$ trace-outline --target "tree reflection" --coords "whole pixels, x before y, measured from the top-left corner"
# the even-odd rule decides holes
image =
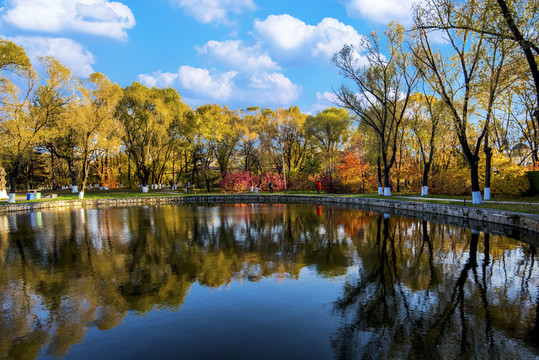
[[[82,341],[89,327],[94,326],[102,330],[110,329],[121,323],[128,312],[145,313],[153,309],[179,310],[194,283],[214,288],[239,280],[256,281],[264,277],[274,276],[278,279],[297,278],[303,266],[313,266],[324,276],[342,275],[351,261],[352,250],[338,223],[331,217],[325,222],[318,218],[315,211],[280,205],[267,206],[231,205],[219,207],[192,206],[188,207],[142,207],[125,209],[58,211],[43,214],[45,229],[31,227],[26,215],[20,213],[13,220],[17,225],[2,233],[2,263],[6,270],[0,274],[0,353],[12,358],[35,358],[42,352],[56,356],[65,355],[71,345]]]
[[[335,302],[334,310],[344,319],[337,333],[332,336],[332,345],[337,359],[370,358],[470,358],[484,357],[493,358],[510,358],[515,355],[515,341],[507,341],[507,337],[520,340],[525,338],[514,333],[514,327],[527,327],[533,315],[532,298],[521,291],[515,296],[501,296],[499,283],[502,273],[507,271],[502,262],[492,261],[489,234],[483,235],[481,267],[478,263],[481,235],[474,231],[463,238],[464,229],[447,243],[446,229],[422,221],[420,236],[413,230],[419,228],[418,222],[400,219],[390,220],[379,215],[375,223],[371,224],[373,235],[367,235],[357,248],[363,261],[356,279],[347,281],[343,296]],[[509,246],[502,241],[496,251],[505,253]],[[403,235],[412,233],[406,242],[400,240]],[[429,274],[429,282],[421,281],[425,273]],[[498,316],[507,312],[512,312],[511,318]],[[455,249],[462,248],[460,252],[448,252],[447,248]],[[509,292],[517,291],[517,286],[512,286]],[[512,259],[511,266],[516,266],[518,262]],[[533,351],[522,356],[535,356]]]
[[[118,326],[129,313],[143,314],[156,309],[180,310],[193,284],[213,288],[225,286],[237,281],[257,281],[270,276],[279,282],[299,278],[302,268],[309,267],[325,278],[347,277],[343,295],[335,304],[335,311],[343,317],[342,325],[330,340],[337,358],[418,357],[428,353],[430,357],[473,357],[483,353],[493,357],[510,354],[520,340],[537,347],[539,292],[535,249],[508,239],[473,233],[463,229],[347,208],[295,205],[236,204],[220,206],[168,206],[55,211],[42,213],[43,227],[33,226],[29,213],[0,218],[7,227],[0,229],[0,261],[4,269],[0,274],[0,353],[10,358],[35,358],[42,354],[61,356],[67,353],[71,345],[82,342],[90,326],[104,331]],[[350,276],[351,266],[358,268],[357,276]],[[499,338],[512,339],[503,346]]]

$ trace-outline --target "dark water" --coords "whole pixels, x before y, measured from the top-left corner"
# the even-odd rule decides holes
[[[0,358],[26,359],[62,357],[68,359],[322,359],[387,358],[460,359],[475,358],[526,359],[539,357],[539,272],[536,248],[512,239],[475,232],[466,229],[346,208],[305,205],[261,205],[177,206],[63,210],[0,216]]]

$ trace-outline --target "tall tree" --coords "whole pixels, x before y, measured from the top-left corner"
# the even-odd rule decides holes
[[[302,114],[297,106],[293,106],[287,109],[279,108],[275,111],[268,112],[268,134],[273,155],[273,164],[283,176],[285,189],[287,188],[287,171],[290,176],[291,171],[296,170],[302,167],[306,157],[306,150],[307,144],[305,136],[305,124],[306,116]]]
[[[189,109],[187,105],[183,103],[177,91],[171,88],[160,89],[156,88],[149,88],[137,82],[124,89],[123,97],[118,104],[116,114],[123,127],[123,140],[128,154],[136,167],[136,173],[141,183],[143,192],[148,192],[150,175],[162,173],[171,154],[175,141],[181,134],[185,116]]]
[[[41,58],[47,75],[44,85],[38,86],[34,94],[33,90],[37,82],[37,77],[31,69],[25,74],[26,83],[24,94],[21,95],[19,88],[9,80],[4,79],[0,92],[1,100],[2,121],[0,131],[4,140],[3,158],[5,162],[10,184],[10,197],[9,202],[15,202],[17,179],[25,163],[30,160],[34,152],[34,147],[43,141],[47,124],[58,119],[65,110],[65,106],[72,100],[72,75],[70,70],[55,59],[50,57]]]
[[[422,72],[424,79],[448,106],[457,136],[463,153],[469,165],[473,200],[473,204],[480,204],[482,200],[479,182],[479,152],[488,127],[486,121],[478,127],[477,136],[473,138],[470,130],[473,126],[472,119],[478,103],[478,89],[483,69],[483,56],[485,49],[485,35],[467,29],[472,23],[481,24],[486,28],[490,11],[476,2],[464,3],[459,3],[455,0],[428,0],[424,8],[416,8],[414,20],[416,29],[415,36],[417,43],[414,52],[414,56]],[[444,53],[432,47],[432,32],[428,30],[437,29],[442,33],[448,44],[444,49]],[[458,30],[449,25],[453,23],[464,24]]]
[[[116,136],[118,132],[118,124],[114,115],[118,103],[122,95],[122,88],[118,85],[111,82],[107,77],[100,73],[92,73],[87,82],[79,80],[78,89],[81,96],[80,102],[74,106],[73,115],[65,125],[70,129],[73,134],[77,148],[80,153],[81,163],[81,173],[79,197],[80,199],[84,198],[85,189],[90,169],[90,163],[98,153],[103,152],[107,149],[112,147],[115,143],[119,146],[119,137]]]
[[[409,112],[411,129],[415,136],[419,145],[419,149],[423,165],[422,180],[422,185],[421,196],[428,196],[428,182],[429,176],[433,162],[436,149],[436,144],[440,139],[439,133],[445,116],[443,103],[433,96],[430,96],[424,93],[416,93],[411,97],[410,114]]]
[[[319,113],[315,116],[308,116],[305,123],[307,135],[316,140],[325,156],[326,171],[331,177],[336,169],[336,160],[337,150],[343,150],[350,137],[351,133],[352,118],[346,109],[331,107]]]
[[[343,84],[339,90],[335,92],[339,104],[357,115],[360,121],[371,127],[379,138],[380,150],[380,155],[383,167],[384,183],[384,195],[391,195],[390,186],[390,170],[394,164],[397,151],[397,143],[410,97],[418,82],[418,70],[413,66],[409,52],[405,48],[405,36],[404,27],[393,22],[385,33],[385,39],[388,48],[387,55],[384,55],[381,46],[382,41],[376,33],[371,33],[370,38],[357,46],[346,45],[342,50],[333,56],[333,64],[338,67],[345,79],[351,80],[353,87]],[[367,54],[361,56],[362,51]]]
[[[8,40],[0,39],[0,84],[9,81],[5,73],[9,72],[19,76],[27,74],[32,67],[30,61],[23,48]],[[1,162],[0,163],[0,198],[7,197],[6,186],[6,174]]]

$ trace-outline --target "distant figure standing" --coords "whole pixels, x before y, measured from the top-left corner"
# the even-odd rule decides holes
[[[322,190],[322,185],[319,179],[316,184],[316,188],[317,194],[320,194],[321,188]]]
[[[190,187],[190,183],[188,181],[185,189],[185,191],[188,195]]]
[[[271,181],[270,181],[268,185],[269,185],[270,192],[273,193],[273,185]]]

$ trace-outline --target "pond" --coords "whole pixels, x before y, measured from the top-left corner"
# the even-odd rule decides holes
[[[137,358],[182,359],[342,359],[365,358],[534,358],[539,356],[539,267],[536,247],[517,240],[447,225],[350,208],[334,206],[282,204],[231,204],[123,207],[103,209],[66,209],[0,215],[0,358],[131,359]]]

